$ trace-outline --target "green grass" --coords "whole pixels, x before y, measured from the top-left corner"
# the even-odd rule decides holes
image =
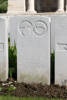
[[[61,99],[51,99],[39,98],[20,98],[7,96],[0,96],[0,100],[63,100]]]

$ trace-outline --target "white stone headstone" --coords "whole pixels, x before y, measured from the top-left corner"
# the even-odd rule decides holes
[[[7,27],[7,23],[6,19],[0,18],[0,81],[6,81],[8,78],[8,36]]]
[[[9,27],[10,39],[10,46],[15,46],[17,39],[17,30],[16,29],[17,27],[16,22],[17,24],[16,20],[10,20],[14,17],[9,17],[9,25],[8,29]]]
[[[50,84],[50,18],[42,16],[30,16],[32,15],[28,16],[27,15],[25,16],[17,16],[10,19],[10,23],[11,21],[12,23],[15,27],[14,27],[15,29],[14,30],[17,34],[17,78],[18,82],[35,83]]]
[[[64,85],[66,85],[67,83],[67,16],[59,16],[55,18],[55,84]]]

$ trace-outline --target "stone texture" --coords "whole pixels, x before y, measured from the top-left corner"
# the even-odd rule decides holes
[[[17,16],[13,18],[12,17],[10,21],[13,23],[14,27],[15,25],[15,32],[17,32],[17,76],[18,82],[35,83],[50,84],[50,19],[46,17],[42,16],[30,16],[32,15],[28,16],[27,15],[25,16]]]
[[[55,84],[64,85],[66,85],[67,83],[67,16],[59,16],[61,17],[56,17],[55,20]]]
[[[16,27],[17,29],[16,22],[17,24],[16,20],[10,20],[14,17],[12,16],[13,17],[9,17],[9,27],[8,27],[10,35],[10,46],[15,46],[15,45],[17,42],[17,32]]]
[[[7,32],[8,34],[7,29],[7,22],[5,18],[1,18],[0,16],[0,81],[6,81],[8,78],[8,35]]]
[[[64,12],[64,1],[66,0],[58,0],[58,11],[63,12]]]
[[[25,12],[25,0],[8,0],[8,13],[13,13],[13,14],[17,13],[21,13]]]
[[[27,12],[31,13],[35,13],[36,12],[35,9],[35,0],[28,0],[28,7]]]

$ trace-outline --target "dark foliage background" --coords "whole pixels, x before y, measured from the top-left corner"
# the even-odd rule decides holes
[[[10,79],[17,79],[17,52],[16,45],[11,47],[10,44],[10,37],[8,40],[8,44],[9,48],[8,46],[9,54],[9,75]]]
[[[7,12],[8,0],[0,0],[0,13],[6,13]]]

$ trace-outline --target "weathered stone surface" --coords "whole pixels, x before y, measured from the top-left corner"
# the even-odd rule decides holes
[[[8,37],[7,26],[7,22],[5,18],[3,19],[4,18],[0,18],[0,81],[4,81],[8,79]]]
[[[17,21],[15,20],[11,20],[15,17],[14,16],[10,16],[9,19],[9,27],[8,25],[9,32],[10,42],[10,46],[16,46],[14,45],[18,46],[16,45],[17,43],[17,28],[16,30],[17,26]]]
[[[14,46],[16,42],[16,39],[17,33],[15,29],[16,25],[15,27],[16,22],[14,21],[13,23],[12,19],[11,21],[12,17],[9,17],[9,26],[8,27],[9,31],[10,35],[9,33],[10,41],[10,46]]]
[[[67,16],[59,16],[61,17],[56,17],[55,20],[55,84],[64,85],[66,85],[67,83]]]
[[[17,76],[18,82],[37,83],[50,84],[50,19],[46,17],[42,16],[18,16],[11,18],[10,22],[12,22],[15,27],[14,27],[15,29],[14,30],[17,34],[17,74],[18,74]]]
[[[36,12],[35,9],[35,0],[28,0],[28,7],[27,12],[30,13],[35,13]],[[26,0],[26,2],[27,2],[27,1]]]

